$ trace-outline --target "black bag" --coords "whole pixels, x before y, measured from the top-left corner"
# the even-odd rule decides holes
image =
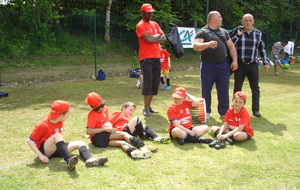
[[[98,71],[98,77],[97,75],[96,80],[105,80],[106,78],[106,72],[105,74],[104,69],[103,71],[102,69]]]
[[[139,78],[139,74],[141,70],[141,68],[132,68],[130,72],[130,77],[133,78]]]
[[[166,38],[167,38],[171,45],[171,47],[176,57],[179,58],[185,54],[185,52],[182,44],[180,38],[178,31],[177,26],[174,26],[170,31],[167,35],[166,33]]]

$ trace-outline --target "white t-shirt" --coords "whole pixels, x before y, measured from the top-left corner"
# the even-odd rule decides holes
[[[294,43],[290,41],[289,41],[287,45],[285,46],[284,47],[284,52],[290,55],[293,55],[294,49]]]

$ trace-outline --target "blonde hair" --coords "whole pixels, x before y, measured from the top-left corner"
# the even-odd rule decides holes
[[[122,105],[121,110],[121,112],[124,107],[125,109],[131,106],[134,106],[132,107],[136,108],[136,105],[132,102],[126,102]]]

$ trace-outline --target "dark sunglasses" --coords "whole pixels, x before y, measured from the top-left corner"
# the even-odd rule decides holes
[[[104,103],[99,106],[93,109],[96,111],[97,111],[105,106],[105,103]]]

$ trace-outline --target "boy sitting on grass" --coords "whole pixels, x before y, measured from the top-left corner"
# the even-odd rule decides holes
[[[108,107],[104,103],[99,94],[95,93],[96,92],[92,92],[87,95],[85,102],[86,104],[90,105],[91,109],[88,115],[88,119],[86,128],[86,132],[91,139],[93,145],[97,147],[121,147],[123,151],[127,153],[130,157],[135,158],[149,158],[151,155],[151,150],[157,149],[157,147],[145,146],[144,142],[137,138],[132,136],[128,133],[119,131],[112,127],[112,123],[109,120]],[[132,148],[132,145],[133,145],[139,149]]]
[[[232,102],[232,106],[227,112],[223,119],[224,123],[221,127],[215,126],[212,127],[211,131],[217,139],[216,139],[209,145],[218,149],[223,148],[225,145],[225,141],[228,141],[232,146],[234,143],[234,141],[245,141],[253,137],[254,135],[253,128],[252,130],[251,123],[251,118],[249,113],[244,106],[246,103],[246,96],[247,95],[242,92],[238,91],[233,96]]]
[[[70,105],[68,102],[61,100],[57,100],[51,104],[51,110],[47,118],[38,123],[32,132],[27,141],[28,145],[43,163],[49,163],[49,159],[53,157],[62,157],[66,162],[69,170],[75,170],[75,166],[78,161],[78,156],[71,156],[69,153],[77,149],[79,150],[79,153],[84,160],[87,167],[98,166],[102,166],[109,160],[105,157],[97,158],[93,158],[88,150],[84,141],[77,141],[65,142],[62,135],[63,129],[63,122],[68,118],[70,113],[69,109]]]
[[[135,117],[128,121],[128,117],[129,119],[133,114],[136,108],[136,105],[132,102],[127,102],[122,105],[121,110],[122,111],[114,112],[110,118],[110,120],[114,128],[118,129],[117,130],[126,132],[131,135],[136,137],[138,136],[142,139],[150,139],[154,141],[154,142],[163,143],[168,143],[170,139],[169,137],[159,137],[149,126],[145,125],[143,125],[139,117]]]
[[[198,106],[199,100],[195,97],[191,95],[186,92],[185,88],[179,87],[174,90],[173,96],[175,102],[169,106],[167,113],[170,124],[168,129],[171,139],[176,139],[179,144],[182,145],[186,142],[201,143],[209,143],[213,140],[210,138],[201,138],[202,135],[208,132],[208,125],[203,125],[192,127],[192,114],[190,110],[197,106]],[[186,100],[186,97],[190,98],[190,100]]]

